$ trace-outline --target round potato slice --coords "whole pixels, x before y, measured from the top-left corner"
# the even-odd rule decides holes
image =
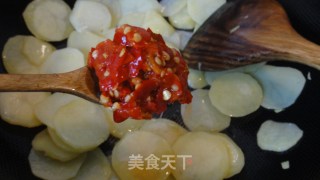
[[[115,146],[112,153],[112,165],[116,173],[119,175],[120,179],[141,180],[147,180],[151,179],[156,180],[163,180],[167,178],[170,174],[171,169],[169,166],[165,166],[161,159],[166,160],[166,157],[169,157],[171,161],[175,160],[172,150],[170,146],[166,140],[159,136],[150,132],[140,131],[135,131],[126,134]]]
[[[170,37],[175,31],[175,30],[159,12],[155,11],[148,11],[145,15],[144,23],[143,23],[142,27],[145,28],[149,28],[155,33],[161,34],[162,36],[166,37]]]
[[[122,16],[124,16],[131,13],[140,12],[155,11],[160,12],[161,8],[161,6],[157,0],[134,0],[136,1],[128,0],[119,0]]]
[[[55,144],[51,138],[47,130],[48,129],[45,129],[37,134],[32,141],[32,146],[34,150],[41,152],[43,152],[45,156],[47,156],[53,159],[65,162],[71,160],[75,158],[80,154],[67,151],[64,150]]]
[[[0,114],[2,119],[7,122],[14,125],[17,125],[25,127],[30,127],[28,128],[39,126],[42,124],[35,115],[34,111],[34,107],[35,105],[43,100],[50,95],[50,93],[40,92],[4,92],[0,93]]]
[[[209,0],[187,0],[187,4],[188,12],[193,20],[199,24],[201,24],[213,13],[224,4],[226,3],[226,0],[213,0],[215,1]]]
[[[160,3],[161,4],[163,8],[162,10],[162,14],[166,17],[168,17],[178,13],[180,11],[185,8],[187,8],[187,0],[161,0]]]
[[[36,176],[43,179],[69,179],[75,176],[80,168],[85,159],[86,155],[84,154],[83,154],[76,158],[72,160],[66,162],[62,162],[57,160],[52,159],[44,155],[40,152],[38,152],[33,149],[31,149],[28,158],[32,173]]]
[[[59,108],[75,100],[81,99],[78,97],[73,95],[62,93],[54,93],[46,98],[42,101],[39,104],[35,105],[35,114],[38,119],[44,124],[49,127],[53,128],[53,118],[54,114],[58,111]]]
[[[191,103],[189,104],[182,104],[181,107],[181,112],[184,124],[191,130],[194,131],[211,131],[215,132],[220,131],[226,128],[230,125],[231,119],[230,117],[224,114],[223,114],[213,106],[209,98],[208,90],[200,89],[198,89],[191,92],[193,99]]]
[[[257,110],[260,106],[262,102],[263,96],[263,92],[261,87],[257,81],[251,76],[247,74],[235,72],[236,73],[229,73],[221,76],[216,79],[212,84],[209,92],[209,96],[212,103],[218,110],[224,114],[234,117],[241,117],[249,114]]]
[[[186,132],[187,134],[187,130],[175,122],[171,120],[162,118],[157,118],[159,119],[152,119],[146,122],[140,129],[142,131],[146,131],[154,133],[162,137],[171,145],[175,144],[174,143],[180,136],[185,134]]]
[[[101,180],[105,179],[106,180],[110,178],[112,173],[111,165],[109,161],[102,151],[100,151],[102,150],[98,148],[94,150],[87,153],[87,156],[76,176],[72,179],[77,180]]]
[[[103,111],[100,106],[91,102],[81,99],[79,99],[67,104],[59,109],[54,116],[53,121],[54,128],[57,134],[64,142],[72,147],[81,151],[90,150],[95,148],[98,146],[108,138],[109,134],[108,124],[107,124],[105,115]]]
[[[210,180],[220,180],[224,178],[228,172],[230,165],[228,150],[224,142],[218,137],[212,134],[204,132],[190,132],[178,138],[178,139],[173,146],[173,149],[176,155],[177,153],[176,170],[172,172],[176,179],[180,180],[191,180],[195,179]]]
[[[40,39],[47,41],[60,41],[66,39],[73,30],[71,23],[69,21],[69,17],[71,10],[67,3],[62,0],[35,0],[30,2],[26,8],[23,13],[23,17],[26,24],[28,28],[32,33],[35,36]]]
[[[208,85],[206,81],[204,76],[204,72],[202,71],[197,70],[193,69],[189,69],[188,81],[188,85],[192,88],[195,89],[199,89],[203,88]]]
[[[175,14],[171,16],[169,16],[169,21],[175,28],[182,29],[190,29],[188,30],[194,29],[195,25],[195,23],[193,19],[190,16],[188,12],[186,7],[182,9],[182,10]]]
[[[83,53],[79,50],[75,48],[74,48],[69,47],[57,50],[50,55],[42,65],[40,68],[40,72],[43,73],[47,74],[58,73],[63,73],[72,71],[80,68],[85,66],[86,65],[85,60]]]
[[[26,55],[22,53],[23,51],[24,46],[25,42],[27,36],[18,35],[12,37],[8,39],[4,46],[4,48],[2,52],[2,57],[4,66],[8,73],[19,74],[35,74],[39,73],[39,68],[36,66],[30,63]]]
[[[60,148],[68,152],[75,153],[81,153],[86,151],[88,150],[81,150],[74,148],[62,140],[61,137],[58,136],[56,132],[53,128],[48,127],[47,129],[50,137],[55,144]]]

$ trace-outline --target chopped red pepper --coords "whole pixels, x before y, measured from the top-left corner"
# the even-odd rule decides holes
[[[167,47],[161,35],[153,33],[150,29],[145,29],[128,25],[123,25],[116,29],[113,42],[108,39],[98,44],[89,54],[88,63],[89,67],[93,68],[99,80],[99,85],[101,93],[101,103],[108,107],[112,107],[114,114],[114,120],[119,123],[130,117],[136,119],[148,119],[152,118],[153,113],[159,114],[166,110],[168,104],[173,103],[177,101],[181,103],[191,103],[192,96],[187,85],[188,68],[186,63],[182,58],[181,54],[177,50]]]

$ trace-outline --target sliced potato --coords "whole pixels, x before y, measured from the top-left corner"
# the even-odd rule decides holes
[[[224,4],[226,3],[226,0],[213,0],[215,1],[209,0],[187,0],[187,4],[188,12],[193,20],[199,24],[201,24],[213,13]]]
[[[167,37],[171,36],[175,31],[175,30],[164,18],[159,12],[155,11],[148,11],[147,13],[146,11],[144,22],[142,26],[144,28],[149,28],[155,33],[161,34],[162,36]]]
[[[247,74],[235,72],[236,73],[229,73],[221,76],[216,79],[212,84],[209,93],[209,97],[212,103],[218,110],[224,114],[234,117],[241,117],[249,114],[257,110],[260,106],[262,102],[263,96],[263,92],[261,87],[257,81],[251,76]]]
[[[32,141],[32,146],[34,150],[45,153],[44,154],[44,155],[56,160],[65,162],[68,161],[69,161],[75,158],[80,154],[67,151],[64,150],[55,144],[51,138],[47,130],[48,129],[45,129],[37,134]]]
[[[134,0],[136,1],[128,0],[119,0],[120,4],[120,8],[122,13],[122,16],[124,16],[131,13],[140,12],[155,11],[160,12],[161,8],[161,6],[158,2],[157,0]]]
[[[77,149],[71,146],[62,140],[61,137],[58,136],[56,131],[52,128],[48,127],[47,129],[50,137],[55,144],[60,148],[68,152],[75,153],[82,153],[87,151],[88,150],[83,150]]]
[[[214,135],[216,135],[220,137],[225,143],[227,147],[230,159],[230,166],[231,164],[229,171],[225,177],[225,178],[229,178],[239,173],[240,173],[244,166],[245,162],[245,158],[243,153],[239,146],[227,135],[222,133],[214,133]]]
[[[187,132],[188,131],[175,122],[171,120],[162,118],[158,118],[156,119],[152,119],[146,122],[140,129],[142,131],[146,131],[154,133],[162,137],[171,145],[173,145],[176,140],[182,135],[186,134]]]
[[[179,49],[182,50],[184,49],[191,38],[193,34],[192,32],[187,31],[177,30],[176,32],[179,34],[180,38],[180,40]]]
[[[23,17],[26,24],[31,33],[38,38],[47,41],[60,41],[66,39],[73,30],[73,29],[69,21],[69,17],[71,10],[67,3],[62,0],[34,0],[29,3],[23,13]]]
[[[178,13],[179,12],[183,9],[186,8],[187,2],[187,0],[161,0],[160,3],[161,4],[163,8],[162,10],[162,14],[166,17],[168,17]]]
[[[31,149],[28,158],[32,173],[36,176],[43,179],[53,180],[62,179],[68,179],[74,177],[77,173],[85,159],[86,155],[84,154],[83,154],[72,160],[66,162],[62,162],[57,160],[52,159],[44,155],[43,153],[35,151],[34,149]]]
[[[69,103],[58,110],[54,116],[53,121],[53,125],[55,130],[57,134],[64,142],[72,147],[81,151],[90,150],[95,148],[98,146],[108,138],[109,134],[108,124],[107,124],[105,115],[103,111],[100,106],[91,102],[81,99]]]
[[[169,36],[163,36],[163,38],[167,46],[171,47],[169,48],[174,48],[178,50],[179,50],[180,42],[180,34],[175,31]]]
[[[3,92],[1,93],[0,94],[0,114],[2,119],[7,122],[11,124],[27,127],[31,128],[32,127],[40,126],[42,124],[35,115],[34,111],[34,107],[35,105],[43,100],[50,95],[50,93],[40,92]]]
[[[87,59],[88,55],[88,54],[91,50],[91,48],[95,47],[97,44],[105,40],[106,39],[93,33],[88,31],[81,32],[73,31],[70,35],[67,42],[67,46],[69,47],[76,48],[80,50],[81,50],[84,55],[84,58]]]
[[[282,152],[287,150],[296,145],[303,135],[303,132],[296,124],[287,122],[277,122],[272,120],[268,120],[264,122],[263,122],[260,127],[257,134],[257,141],[258,145],[261,149],[266,150],[278,152]]]
[[[57,50],[50,55],[42,65],[40,68],[40,72],[43,73],[47,74],[58,73],[63,73],[67,72],[72,71],[85,66],[86,65],[85,60],[83,53],[79,50],[74,48],[69,47]]]
[[[196,23],[194,21],[190,16],[186,7],[185,7],[175,14],[169,16],[169,22],[176,28],[180,29],[184,29],[189,30],[194,29]]]
[[[277,110],[280,109],[284,109],[292,105],[297,99],[301,93],[304,87],[306,80],[304,76],[299,70],[289,67],[277,67],[275,66],[267,65],[257,70],[253,75],[261,84],[264,92],[264,96],[262,106],[268,109],[273,109]]]
[[[134,26],[140,27],[143,26],[144,21],[146,12],[135,12],[133,13],[127,14],[121,17],[118,23],[119,27],[120,26],[124,24],[128,24]]]
[[[101,149],[98,148],[94,150],[87,153],[87,156],[76,176],[72,179],[77,180],[106,180],[110,178],[112,172],[111,165],[107,158],[101,150]]]
[[[135,131],[126,134],[115,146],[112,153],[112,165],[115,171],[121,179],[140,180],[147,180],[151,179],[156,180],[161,180],[165,179],[169,176],[171,169],[169,168],[161,169],[164,164],[160,161],[165,155],[169,156],[173,156],[170,160],[175,160],[172,150],[170,146],[166,140],[159,136],[153,133],[144,131]],[[148,169],[147,163],[144,163],[145,158],[158,160],[159,169],[153,168]],[[136,168],[134,162],[141,164],[140,169]]]
[[[189,70],[188,81],[187,81],[189,86],[194,89],[199,89],[203,88],[208,85],[206,81],[204,76],[204,72],[202,71],[189,68]]]
[[[38,119],[44,124],[52,128],[53,126],[53,118],[54,114],[58,111],[59,108],[69,103],[74,100],[81,99],[78,97],[73,95],[62,93],[54,93],[46,98],[41,102],[35,106],[35,114]]]
[[[111,24],[112,18],[108,8],[103,4],[99,2],[91,1],[76,1],[76,2],[73,9],[71,14],[70,15],[70,21],[77,32],[90,31],[97,34],[102,35],[109,29]]]
[[[32,36],[26,36],[24,41],[24,45],[22,51],[22,52],[28,59],[31,63],[37,66],[40,66],[44,61],[56,48],[52,45],[44,41],[38,39]]]
[[[12,37],[8,39],[4,46],[4,48],[2,52],[2,57],[4,66],[8,73],[19,74],[35,74],[39,73],[39,68],[33,64],[32,65],[28,59],[29,58],[22,53],[27,36],[18,35]]]
[[[176,170],[172,172],[176,179],[191,180],[195,179],[210,180],[220,180],[224,178],[228,172],[230,166],[229,159],[228,150],[222,139],[212,134],[204,132],[190,132],[177,139],[177,140],[173,146],[173,149],[176,155],[177,153]]]
[[[122,138],[126,133],[135,131],[139,129],[140,129],[141,126],[149,120],[140,120],[132,119],[130,118],[120,123],[116,123],[113,118],[113,111],[106,108],[104,108],[105,114],[106,112],[107,119],[109,126],[110,133],[114,136],[118,138]]]
[[[230,117],[224,114],[223,114],[213,106],[209,98],[209,91],[207,90],[202,89],[198,89],[191,92],[193,99],[191,103],[189,104],[182,104],[181,107],[181,112],[184,124],[191,130],[194,131],[211,131],[216,132],[221,131],[226,128],[230,126],[231,119]]]

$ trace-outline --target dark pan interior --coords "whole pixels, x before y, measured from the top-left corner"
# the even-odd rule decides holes
[[[302,180],[320,180],[320,174],[320,103],[320,72],[309,67],[299,64],[278,61],[271,64],[282,66],[289,66],[297,68],[302,71],[305,76],[310,73],[313,80],[307,80],[305,87],[302,94],[294,105],[282,112],[278,113],[261,108],[251,115],[241,118],[233,119],[230,127],[224,131],[241,147],[245,155],[246,161],[245,166],[241,173],[231,178],[233,180],[274,180],[279,179]],[[31,141],[34,135],[45,127],[41,127],[29,129],[16,126],[10,125],[0,120],[0,179],[36,179],[31,173],[27,158],[31,145]],[[304,136],[295,147],[286,152],[279,153],[263,151],[257,146],[256,139],[256,134],[261,123],[269,119],[278,121],[295,122],[304,132]],[[285,7],[295,29],[305,37],[315,43],[320,44],[320,0],[307,0],[303,1],[295,0],[279,0],[281,4]],[[2,52],[3,46],[7,39],[12,36],[19,34],[26,35],[30,34],[26,27],[22,18],[22,13],[27,4],[31,0],[9,0],[5,1],[0,1],[0,19],[1,25],[0,32],[0,51]],[[176,104],[171,106],[164,116],[180,123],[182,122],[179,113],[179,105]],[[112,147],[115,142],[115,138],[111,138],[101,146],[106,154],[110,154]],[[281,167],[281,162],[290,160],[290,169],[284,170]],[[63,47],[65,42],[53,43],[58,47]],[[2,64],[0,68],[1,73],[5,73]],[[74,1],[69,0],[71,7]]]

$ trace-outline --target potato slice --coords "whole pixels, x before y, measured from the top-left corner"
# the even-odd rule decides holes
[[[22,51],[22,52],[28,59],[33,65],[40,66],[48,56],[52,54],[53,50],[54,52],[56,48],[52,45],[44,41],[38,39],[32,36],[26,36],[24,41],[24,45]]]
[[[107,119],[109,126],[110,133],[114,136],[118,138],[122,138],[126,133],[135,131],[139,129],[140,129],[141,126],[149,120],[140,120],[132,119],[130,118],[120,123],[116,123],[113,118],[113,111],[109,109],[105,108],[104,107],[105,114],[106,112]]]
[[[101,149],[98,148],[94,150],[87,153],[87,156],[85,160],[77,174],[73,179],[76,180],[100,180],[104,179],[106,180],[110,178],[111,176],[112,171],[110,162],[101,150]]]
[[[91,50],[91,48],[95,47],[97,44],[105,40],[106,39],[93,33],[88,31],[81,32],[73,31],[70,35],[67,42],[67,47],[77,48],[77,49],[81,50],[84,55],[84,58],[87,59],[88,55],[88,54]]]
[[[236,73],[229,73],[221,76],[216,79],[212,84],[209,93],[209,97],[212,103],[218,110],[224,114],[234,117],[241,117],[249,114],[257,110],[260,106],[262,102],[263,96],[263,92],[261,87],[257,81],[251,76],[247,74],[235,72]]]
[[[79,50],[74,48],[69,47],[57,50],[50,55],[42,65],[40,68],[40,72],[43,73],[47,74],[58,73],[63,73],[67,72],[72,71],[85,66],[86,65],[85,60],[83,53]]]
[[[161,5],[159,4],[157,0],[134,0],[136,1],[128,0],[119,0],[120,4],[120,8],[122,13],[122,16],[124,16],[131,13],[140,12],[155,11],[160,12],[161,9]]]
[[[202,71],[189,68],[189,70],[188,81],[187,81],[189,86],[194,89],[199,89],[203,88],[208,85],[206,81],[204,76],[204,72]]]
[[[88,151],[86,150],[80,150],[73,147],[68,144],[61,139],[62,138],[58,136],[56,131],[52,128],[48,127],[47,129],[50,137],[55,144],[60,148],[68,152],[75,153],[82,153]]]
[[[127,14],[121,17],[118,23],[119,27],[120,26],[124,24],[128,24],[133,26],[137,26],[139,27],[143,26],[144,21],[146,12],[135,12],[133,13]]]
[[[175,31],[175,30],[164,18],[159,12],[155,11],[148,11],[147,13],[146,11],[144,22],[142,26],[144,28],[149,28],[155,33],[161,34],[163,36],[168,37],[172,35]]]
[[[257,70],[253,75],[261,84],[264,92],[264,96],[262,104],[263,107],[269,109],[273,109],[277,110],[284,109],[294,104],[297,99],[301,93],[304,87],[306,80],[304,76],[299,70],[289,67],[279,67],[267,65]]]
[[[29,3],[23,13],[23,17],[26,24],[31,33],[38,38],[42,40],[49,41],[60,41],[66,39],[73,30],[68,18],[71,12],[71,10],[67,3],[62,0],[34,0]]]
[[[146,122],[140,129],[142,131],[146,131],[154,133],[162,137],[171,145],[173,145],[176,140],[182,135],[186,134],[188,131],[181,126],[175,122],[171,120],[162,118],[158,118],[156,119],[152,119]]]
[[[190,16],[188,12],[187,7],[185,7],[175,14],[169,16],[169,22],[176,28],[180,29],[184,29],[189,30],[194,29],[195,25],[195,23],[193,19]]]
[[[44,155],[56,160],[65,162],[71,160],[75,158],[80,154],[67,151],[64,150],[55,144],[51,138],[47,130],[48,129],[45,129],[37,134],[32,141],[32,146],[34,150],[45,153],[44,154]]]
[[[19,74],[35,74],[39,73],[39,68],[36,66],[30,63],[27,56],[26,55],[22,53],[27,36],[18,35],[12,37],[8,39],[4,46],[3,52],[2,53],[2,57],[4,66],[8,73]]]
[[[76,1],[76,2],[72,11],[70,15],[70,21],[77,32],[90,31],[99,35],[103,35],[110,27],[112,19],[111,15],[108,8],[103,4],[99,2],[91,1]]]
[[[161,4],[163,8],[162,10],[162,14],[166,17],[168,17],[178,13],[179,12],[183,9],[186,8],[187,2],[187,0],[161,0],[160,3]]]
[[[86,155],[84,154],[80,155],[80,156],[72,160],[66,162],[62,162],[57,160],[52,159],[44,155],[40,152],[38,152],[33,149],[31,149],[28,158],[32,173],[36,176],[43,179],[68,179],[74,177],[77,173],[85,159]]]
[[[4,93],[0,93],[0,114],[2,119],[7,122],[11,124],[17,125],[25,127],[30,127],[28,128],[39,126],[42,124],[35,115],[34,111],[34,107],[35,105],[43,100],[50,95],[50,93],[40,92],[2,92]]]
[[[282,152],[287,150],[296,145],[303,135],[303,132],[296,124],[287,122],[277,122],[272,120],[268,120],[264,122],[263,122],[260,127],[257,134],[257,141],[258,145],[261,149],[266,150],[278,152]]]
[[[226,128],[230,126],[231,119],[228,115],[223,114],[213,106],[209,98],[209,91],[207,90],[202,89],[198,89],[191,92],[193,96],[193,101],[189,104],[182,104],[181,107],[181,112],[184,124],[191,130],[194,131],[211,131],[216,132],[221,131]]]
[[[210,180],[220,180],[224,178],[228,172],[230,166],[229,159],[228,150],[224,142],[218,137],[212,134],[204,132],[190,132],[177,139],[177,140],[173,146],[173,149],[176,155],[177,153],[176,170],[172,172],[176,179],[191,180],[195,179]]]
[[[162,169],[165,165],[159,160],[166,156],[170,156],[173,161],[175,160],[172,150],[170,146],[166,140],[159,136],[150,132],[140,131],[135,131],[126,134],[115,146],[112,153],[112,165],[116,173],[119,175],[120,179],[141,180],[147,180],[151,179],[156,180],[162,180],[167,178],[170,174],[171,169],[170,167]],[[156,165],[154,166],[157,168],[153,168],[145,162],[150,162],[152,159],[157,162],[158,166]],[[138,163],[138,168],[135,166],[135,162]]]
[[[187,31],[177,30],[176,32],[178,33],[180,37],[180,41],[179,48],[181,50],[183,50],[191,38],[193,34],[192,32]]]
[[[53,118],[54,114],[58,111],[59,108],[69,103],[74,100],[81,99],[78,97],[73,95],[62,93],[54,93],[46,98],[41,102],[35,106],[35,114],[38,119],[44,124],[47,126],[52,128],[53,126]]]
[[[93,103],[83,99],[79,99],[67,104],[59,109],[54,116],[53,121],[54,128],[57,134],[64,142],[72,147],[81,151],[90,150],[95,148],[98,146],[108,138],[109,134],[108,124],[107,124],[105,115],[103,111],[99,105]]]
[[[224,4],[226,3],[226,0],[213,0],[215,1],[209,0],[187,0],[187,6],[188,12],[193,20],[199,24],[201,24],[213,13]]]
[[[225,177],[225,178],[229,178],[239,173],[240,173],[244,166],[245,162],[245,158],[243,152],[240,148],[228,135],[221,133],[214,133],[214,135],[216,135],[220,137],[225,143],[227,147],[230,159],[230,166],[231,164],[229,171]]]

